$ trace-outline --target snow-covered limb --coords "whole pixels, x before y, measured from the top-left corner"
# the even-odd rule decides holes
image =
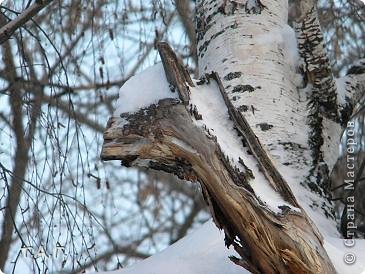
[[[118,125],[119,118],[113,118],[106,133],[102,156],[106,159],[122,159],[125,165],[141,165],[173,173],[182,178],[200,182],[206,199],[216,223],[225,230],[227,244],[233,244],[243,259],[235,261],[254,272],[288,271],[285,262],[292,261],[292,272],[305,269],[309,272],[334,273],[321,244],[321,238],[301,208],[293,209],[294,199],[277,186],[281,183],[288,184],[296,196],[299,204],[303,206],[313,219],[319,219],[320,212],[311,209],[311,200],[322,208],[325,202],[299,185],[309,179],[318,184],[318,179],[326,181],[326,176],[337,155],[337,148],[340,126],[332,114],[320,120],[324,108],[328,107],[320,97],[315,102],[319,107],[312,107],[319,116],[317,123],[308,123],[308,110],[307,101],[297,89],[296,62],[287,62],[296,46],[295,36],[287,23],[287,1],[197,1],[198,54],[201,79],[188,86],[183,67],[174,56],[169,56],[170,49],[166,50],[167,55],[162,54],[167,79],[172,87],[177,87],[182,104],[176,99],[162,100],[136,112],[122,115],[125,120]],[[315,126],[321,126],[320,138],[316,148],[311,142],[312,131]],[[335,223],[321,219],[320,226],[335,229]],[[217,79],[218,85],[210,76],[212,71],[221,76],[221,83]],[[268,157],[267,166],[257,152]],[[321,158],[309,152],[315,147]],[[312,254],[312,248],[318,249],[322,255]],[[236,117],[242,117],[244,131]],[[278,194],[289,199],[283,200]],[[327,269],[315,269],[323,266]]]
[[[124,126],[123,130],[113,127],[114,120],[110,122],[110,127],[105,134],[105,142],[102,155],[103,159],[121,159],[125,165],[141,165],[173,173],[186,180],[197,181],[201,183],[213,216],[219,227],[224,229],[230,244],[234,244],[235,248],[244,259],[238,262],[254,273],[262,272],[266,273],[275,269],[279,272],[297,273],[297,269],[306,269],[311,273],[334,273],[334,269],[329,265],[322,247],[320,237],[313,231],[310,223],[303,213],[287,210],[278,215],[271,213],[255,198],[254,194],[242,187],[242,181],[237,182],[234,178],[241,178],[233,169],[227,170],[223,161],[225,156],[220,153],[219,146],[215,143],[214,138],[208,138],[207,134],[192,123],[188,110],[173,99],[167,99],[156,106],[152,106],[128,117],[129,124]],[[289,268],[284,261],[291,261]]]
[[[223,85],[232,104],[243,115],[264,148],[270,155],[286,180],[290,182],[303,182],[310,170],[311,157],[306,153],[308,146],[307,142],[309,129],[305,119],[307,106],[297,91],[295,65],[288,61],[294,55],[292,49],[297,47],[294,33],[287,24],[287,16],[288,10],[287,1],[266,1],[264,9],[259,9],[260,5],[254,1],[250,1],[250,5],[257,5],[256,13],[246,11],[245,5],[236,4],[233,8],[231,1],[197,1],[198,46],[199,66],[201,76],[214,70],[221,76]],[[225,9],[222,13],[222,5]],[[283,173],[280,168],[285,169]]]
[[[224,153],[213,132],[198,126],[193,122],[196,117],[191,111],[186,102],[180,103],[174,99],[164,99],[155,104],[136,112],[124,116],[127,121],[122,128],[116,125],[119,118],[112,118],[109,127],[104,136],[105,141],[101,157],[105,160],[114,159],[121,159],[123,164],[127,166],[143,166],[172,173],[185,180],[197,181],[201,184],[204,196],[217,226],[225,231],[227,245],[232,245],[241,257],[231,259],[253,273],[269,273],[273,271],[280,273],[297,273],[304,270],[309,273],[336,273],[323,248],[321,236],[303,210],[293,210],[287,206],[281,206],[281,212],[275,213],[262,203],[250,186],[247,178],[242,173]],[[166,64],[164,67],[174,70],[166,73],[171,84],[178,83],[177,79],[183,79],[184,72]],[[222,112],[229,113],[226,105],[221,106]],[[218,90],[214,91],[214,86],[211,95],[220,94]],[[215,90],[219,85],[219,80],[216,75],[217,84]],[[191,91],[198,93],[198,88]],[[185,97],[180,94],[180,98]]]
[[[298,80],[296,57],[297,40],[293,30],[287,25],[288,5],[287,1],[264,1],[265,8],[259,9],[257,13],[248,13],[245,8],[244,1],[236,1],[238,5],[232,5],[233,1],[197,1],[197,19],[199,67],[201,76],[214,70],[221,76],[223,85],[232,104],[245,118],[265,150],[273,159],[274,164],[298,197],[302,197],[299,202],[303,204],[310,204],[299,185],[304,184],[323,194],[323,190],[317,184],[327,185],[328,172],[337,160],[339,139],[342,129],[337,123],[330,119],[325,119],[323,123],[323,136],[318,142],[326,164],[317,164],[322,162],[317,160],[317,153],[311,153],[311,146],[315,148],[311,139],[314,124],[308,124],[308,108],[306,94],[298,90]],[[320,203],[322,208],[326,208],[326,214],[331,214],[331,207],[324,198]],[[256,183],[261,185],[269,183],[265,179],[252,182],[253,187]],[[255,177],[260,175],[254,172]]]

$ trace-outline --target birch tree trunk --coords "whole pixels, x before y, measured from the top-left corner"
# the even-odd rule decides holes
[[[328,175],[336,160],[343,120],[328,60],[324,50],[314,2],[303,1],[302,13],[298,18],[296,30],[305,75],[312,88],[306,93],[298,88],[296,69],[287,54],[285,35],[292,30],[287,26],[288,3],[284,0],[261,2],[257,0],[237,1],[215,0],[199,0],[197,4],[197,50],[201,81],[193,82],[181,63],[167,44],[160,43],[158,47],[168,82],[178,90],[181,100],[166,99],[136,113],[122,115],[128,122],[121,125],[118,117],[109,121],[102,153],[103,160],[120,159],[125,166],[144,166],[172,173],[186,180],[199,182],[216,225],[225,231],[227,246],[232,245],[242,258],[230,258],[253,273],[337,273],[324,249],[321,235],[301,205],[311,203],[307,196],[301,194],[305,186],[317,192],[321,206],[329,216],[332,208],[328,202]],[[210,131],[211,126],[199,107],[194,104],[194,92],[199,92],[195,85],[208,85],[213,80],[224,103],[216,106],[215,112],[228,113],[233,125],[225,133],[228,140],[235,138],[243,143],[232,154],[228,154],[224,144],[215,131]],[[260,190],[264,185],[283,199],[276,211]],[[197,126],[198,119],[207,125],[202,128]]]

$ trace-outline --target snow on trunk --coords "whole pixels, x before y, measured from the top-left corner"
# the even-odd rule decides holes
[[[221,76],[224,87],[230,100],[236,109],[241,112],[266,150],[274,160],[277,168],[288,183],[301,204],[313,220],[320,225],[321,230],[332,226],[331,235],[337,235],[335,222],[324,217],[320,209],[315,208],[326,204],[325,200],[318,202],[319,197],[315,194],[304,189],[302,185],[306,184],[312,168],[312,162],[311,149],[308,143],[310,130],[308,125],[307,94],[297,88],[301,83],[301,76],[296,73],[298,57],[295,33],[287,24],[288,5],[286,1],[264,1],[264,6],[258,1],[197,1],[197,27],[199,68],[201,76],[214,70]],[[258,178],[250,182],[254,189],[257,184],[268,184],[267,180],[261,180],[255,171],[253,176]]]
[[[309,273],[334,273],[335,271],[322,245],[322,238],[299,205],[282,177],[263,148],[244,116],[235,109],[228,97],[218,74],[212,73],[194,84],[170,47],[165,43],[159,43],[158,47],[164,67],[167,81],[178,90],[180,101],[176,99],[164,99],[155,104],[136,112],[122,114],[128,123],[120,127],[117,118],[110,119],[104,138],[104,143],[101,157],[106,160],[121,159],[124,166],[144,166],[172,173],[182,179],[199,182],[204,196],[217,227],[224,230],[226,246],[233,245],[240,257],[230,258],[236,263],[254,273],[269,273],[273,271],[280,273],[296,273],[303,269]],[[257,183],[265,184],[265,180],[289,203],[287,207],[280,198],[275,206],[281,210],[274,211],[260,200],[266,196],[255,192],[250,184],[252,179],[257,179]],[[228,140],[241,139],[243,149]],[[271,189],[261,190],[256,192],[265,192],[278,194]],[[243,158],[251,165],[252,170],[244,163]],[[245,153],[252,154],[252,158],[245,157]],[[220,110],[211,111],[212,106]],[[237,168],[237,157],[241,168]],[[202,126],[199,121],[207,125]]]
[[[259,199],[264,202],[267,207],[272,211],[276,213],[280,213],[283,206],[289,208],[293,206],[283,200],[279,193],[273,190],[271,186],[266,181],[265,177],[259,170],[256,160],[251,154],[247,152],[247,147],[243,146],[244,140],[239,136],[234,128],[234,123],[230,118],[224,101],[217,85],[214,81],[209,81],[209,84],[203,85],[199,85],[199,81],[196,81],[197,85],[191,91],[191,104],[197,107],[200,115],[199,120],[195,120],[196,124],[201,127],[207,128],[208,131],[217,138],[217,141],[223,152],[236,167],[241,167],[247,175],[251,177],[250,184]]]

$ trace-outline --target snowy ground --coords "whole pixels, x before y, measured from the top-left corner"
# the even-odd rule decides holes
[[[250,273],[235,265],[229,260],[228,256],[236,254],[232,250],[228,250],[224,245],[224,234],[216,228],[212,221],[209,221],[199,228],[163,251],[136,264],[124,269],[110,272],[104,272],[107,274],[237,274]],[[325,239],[325,247],[333,263],[339,274],[358,274],[365,273],[365,240],[356,240],[354,248],[346,248],[342,239],[329,237]],[[356,257],[356,262],[351,265],[345,264],[344,257],[349,252],[353,253]]]
[[[228,256],[234,254],[234,251],[228,250],[224,245],[224,234],[216,228],[211,220],[195,231],[169,247],[165,250],[134,265],[126,269],[106,273],[111,274],[196,274],[237,274],[248,273],[250,272],[244,271],[229,260]]]

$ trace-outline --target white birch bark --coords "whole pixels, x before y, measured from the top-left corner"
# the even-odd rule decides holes
[[[321,136],[324,144],[319,147],[324,156],[318,167],[314,166],[314,155],[310,145],[311,129],[308,118],[310,111],[308,104],[310,97],[305,91],[298,89],[298,76],[295,68],[289,60],[285,38],[292,31],[287,24],[288,5],[286,0],[276,1],[264,1],[264,8],[259,1],[197,1],[197,15],[198,51],[200,75],[216,70],[221,77],[229,98],[232,103],[245,117],[261,143],[275,161],[276,166],[297,196],[301,204],[311,204],[306,195],[302,195],[303,189],[300,184],[307,185],[317,180],[317,176],[328,176],[328,170],[332,168],[337,157],[341,128],[338,123],[327,119],[323,120]],[[318,170],[325,165],[324,171]],[[266,182],[251,182],[261,184]],[[327,203],[324,199],[321,203]],[[312,172],[316,168],[316,173]],[[326,174],[317,174],[321,172]]]

